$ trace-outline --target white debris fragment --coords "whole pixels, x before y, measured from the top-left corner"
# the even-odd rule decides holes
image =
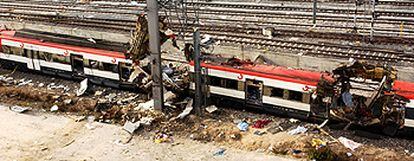
[[[174,92],[169,91],[165,93],[164,94],[164,102],[171,101],[172,101],[172,99],[176,98],[176,94],[172,93]]]
[[[84,94],[88,87],[88,79],[87,78],[85,79],[80,83],[80,87],[77,91],[77,96],[80,96]]]
[[[176,118],[182,119],[188,115],[192,111],[193,107],[193,99],[191,99],[188,103],[186,107],[183,112],[179,114]]]
[[[140,124],[147,126],[151,125],[151,124],[154,119],[155,118],[149,117],[142,117],[139,122],[140,122]]]
[[[103,91],[96,91],[94,95],[97,96],[101,96],[103,93]]]
[[[131,134],[133,134],[135,130],[137,130],[140,126],[141,123],[139,121],[135,123],[129,122],[131,121],[126,121],[123,127],[123,129]]]
[[[19,84],[16,86],[18,87],[26,85],[32,82],[32,80],[28,80],[26,81],[23,79],[21,79]]]
[[[113,101],[116,96],[117,96],[116,93],[112,93],[104,97],[110,101]]]
[[[16,106],[11,106],[9,109],[12,111],[19,113],[23,113],[31,109],[30,107],[25,107],[14,105]]]
[[[356,142],[341,136],[341,137],[338,138],[339,141],[346,147],[353,151],[362,145],[363,144],[359,143]]]
[[[95,117],[93,116],[88,116],[87,119],[87,124],[85,124],[85,126],[87,129],[92,130],[96,128],[97,127],[93,125],[94,121],[95,121]]]
[[[96,44],[96,41],[92,38],[88,38],[87,40],[95,44]]]
[[[302,126],[298,126],[298,127],[288,132],[289,135],[295,135],[303,133],[305,133],[308,129]]]
[[[126,98],[121,100],[122,103],[126,103],[130,102],[138,97],[140,95],[134,95],[136,96],[132,96],[128,98]]]
[[[67,99],[63,101],[65,105],[71,104],[72,102],[72,100],[71,99]]]
[[[52,112],[58,111],[59,109],[60,108],[56,105],[53,105],[50,110]]]
[[[318,125],[318,128],[321,128],[325,126],[329,120],[330,119],[326,119],[322,124]]]
[[[210,105],[212,106],[209,106],[205,108],[207,112],[212,113],[216,111],[217,110],[219,109],[214,105]]]
[[[291,118],[290,117],[289,122],[294,123],[296,123],[300,121],[297,119]]]
[[[38,87],[43,87],[44,85],[44,83],[40,83],[39,82]]]
[[[147,110],[153,109],[154,104],[154,100],[152,99],[148,101],[147,102],[138,104],[137,108],[134,109],[136,110],[140,110],[138,109]]]

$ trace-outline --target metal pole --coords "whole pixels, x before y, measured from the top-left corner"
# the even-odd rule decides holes
[[[195,80],[195,95],[194,106],[195,112],[198,116],[199,115],[201,114],[202,98],[202,87],[201,70],[200,43],[200,33],[197,27],[196,29],[195,27],[193,35],[194,43],[194,60],[195,66],[194,64]]]
[[[313,24],[315,27],[316,23],[316,19],[317,5],[317,0],[313,0]]]
[[[375,0],[371,0],[370,3],[371,1],[371,11],[372,15],[371,24],[370,39],[371,43],[373,40],[374,29],[375,15],[375,7],[376,3],[375,5]]]
[[[357,18],[358,4],[358,0],[355,0],[355,4],[354,19],[354,29],[357,30]]]
[[[157,110],[162,110],[164,102],[163,93],[162,75],[161,64],[160,40],[159,29],[158,4],[157,0],[147,0],[148,25],[149,33],[149,43],[151,59],[151,67],[153,83],[152,86],[152,91],[154,103],[154,109]]]

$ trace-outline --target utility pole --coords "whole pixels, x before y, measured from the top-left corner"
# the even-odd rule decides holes
[[[161,64],[160,38],[159,31],[158,2],[157,0],[147,0],[148,25],[149,35],[149,42],[151,66],[152,78],[153,83],[152,86],[152,91],[154,103],[154,109],[157,110],[162,110],[164,102],[163,93],[163,86]]]
[[[194,45],[194,62],[195,82],[195,95],[194,106],[195,112],[197,115],[201,115],[202,97],[203,99],[202,86],[202,82],[201,67],[201,63],[200,44],[200,32],[198,28],[195,28],[194,31],[193,35]]]
[[[313,0],[313,25],[316,26],[316,19],[317,5],[317,0]]]
[[[370,39],[371,43],[373,41],[374,27],[374,23],[376,18],[375,11],[376,1],[374,0],[369,1],[371,2],[371,14],[372,12],[371,24]]]
[[[357,31],[357,17],[358,9],[359,1],[357,0],[355,0],[355,4],[354,19],[354,30]]]

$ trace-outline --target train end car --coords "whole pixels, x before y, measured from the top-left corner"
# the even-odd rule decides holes
[[[124,53],[118,50],[110,50],[104,47],[111,42],[104,42],[96,40],[87,40],[86,38],[72,37],[65,35],[41,32],[24,31],[0,31],[0,60],[5,64],[9,64],[13,66],[20,66],[26,69],[47,74],[60,76],[65,78],[78,79],[88,78],[93,83],[118,88],[137,89],[135,79],[143,71],[138,67],[133,65],[132,61],[126,57]]]

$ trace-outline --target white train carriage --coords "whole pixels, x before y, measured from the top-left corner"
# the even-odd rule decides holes
[[[53,40],[37,39],[20,36],[14,31],[2,31],[0,34],[0,59],[3,63],[1,64],[18,64],[30,70],[43,72],[48,74],[57,75],[64,77],[77,78],[82,78],[89,77],[94,83],[117,87],[124,85],[131,85],[131,82],[128,82],[130,74],[132,71],[131,66],[132,62],[125,57],[124,53],[117,51],[113,51],[82,46],[77,46],[53,42]]]
[[[267,111],[278,112],[293,114],[298,114],[305,118],[310,112],[311,91],[316,87],[322,73],[291,69],[267,65],[252,65],[232,66],[210,63],[202,63],[202,72],[207,81],[207,92],[213,97],[224,100],[231,99],[240,102],[242,106],[260,108]],[[400,81],[396,81],[394,87],[399,90],[397,93],[405,97],[409,98],[411,102],[407,104],[406,116],[405,121],[405,126],[414,127],[414,83]],[[196,85],[192,83],[190,87],[193,91]],[[194,71],[193,63],[190,71]]]

